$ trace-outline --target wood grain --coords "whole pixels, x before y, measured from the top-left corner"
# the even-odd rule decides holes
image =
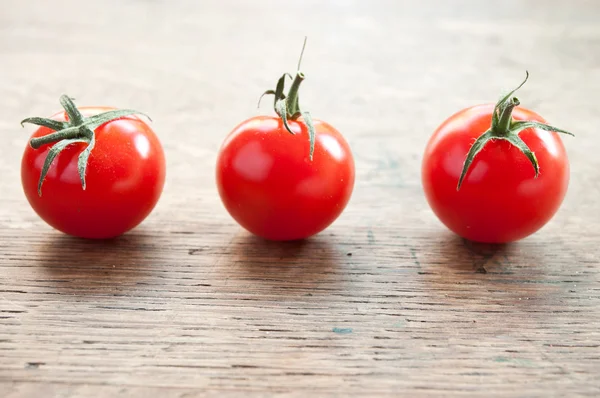
[[[110,396],[128,397],[271,396],[600,396],[600,205],[600,139],[597,95],[600,90],[600,4],[592,0],[558,1],[302,1],[116,1],[88,2],[23,0],[0,4],[0,192],[0,396],[8,398]],[[429,210],[421,192],[419,170],[422,151],[429,135],[442,120],[465,105],[492,101],[522,78],[527,68],[532,77],[520,93],[521,102],[577,135],[564,140],[571,158],[572,178],[568,196],[556,217],[542,231],[516,244],[497,247],[468,244],[446,231]],[[51,231],[30,209],[20,189],[20,157],[31,129],[18,126],[24,116],[54,114],[62,93],[74,96],[80,105],[103,104],[139,109],[151,115],[168,155],[168,181],[159,206],[142,225],[119,240],[87,243]],[[301,99],[314,116],[330,121],[347,137],[356,157],[357,181],[352,201],[338,221],[323,233],[303,243],[273,244],[253,238],[234,223],[220,204],[214,183],[214,163],[221,140],[242,119],[270,109],[255,109],[256,99],[285,71],[293,71],[304,34],[310,37],[302,66],[307,76]]]

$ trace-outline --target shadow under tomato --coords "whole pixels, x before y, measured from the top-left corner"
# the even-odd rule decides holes
[[[507,257],[513,248],[510,244],[495,244],[481,243],[470,241],[455,235],[449,235],[443,240],[442,245],[449,249],[447,253],[454,254],[446,264],[449,268],[462,273],[471,274],[486,274],[489,272],[496,273],[506,271]]]
[[[541,271],[536,265],[540,263],[539,253],[536,246],[532,246],[527,242],[514,242],[502,244],[496,244],[480,243],[467,240],[449,232],[439,235],[433,236],[424,243],[421,248],[422,263],[432,269],[436,269],[443,272],[459,275],[464,278],[479,277],[486,274],[497,275],[507,275],[517,273],[521,269],[528,274],[535,270]]]
[[[488,304],[499,303],[514,305],[516,304],[533,306],[535,302],[552,300],[557,290],[557,286],[545,270],[544,251],[533,241],[523,241],[504,244],[485,244],[469,241],[448,233],[430,240],[421,249],[421,262],[424,273],[422,281],[434,292],[440,293],[449,300],[456,299],[464,299],[474,303],[480,300]]]
[[[107,240],[88,240],[57,233],[49,238],[37,249],[38,257],[36,261],[43,267],[45,282],[55,289],[65,293],[83,295],[108,294],[117,295],[131,290],[138,289],[144,280],[152,277],[152,250],[149,237],[136,233],[124,235],[118,238]]]
[[[335,288],[345,279],[341,264],[346,257],[346,252],[329,241],[326,235],[318,235],[306,240],[279,242],[265,240],[244,231],[236,237],[228,247],[227,251],[230,257],[231,264],[223,264],[222,269],[229,279],[239,279],[238,284],[243,285],[251,284],[255,287],[267,288],[271,293],[275,291],[284,292],[298,292],[302,290],[330,290]]]

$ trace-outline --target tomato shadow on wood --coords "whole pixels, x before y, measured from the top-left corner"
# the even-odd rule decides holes
[[[83,295],[108,294],[115,295],[137,289],[143,288],[143,281],[148,279],[153,275],[152,266],[153,258],[156,253],[151,244],[151,237],[142,235],[134,232],[114,239],[106,240],[89,240],[76,238],[62,234],[56,234],[49,237],[40,244],[40,248],[35,251],[40,254],[35,261],[41,266],[44,273],[43,277],[49,286],[64,293]]]
[[[425,284],[437,286],[433,291],[443,292],[446,297],[467,299],[474,302],[480,299],[490,304],[495,302],[502,303],[506,302],[530,305],[552,299],[556,286],[545,270],[543,254],[537,250],[537,245],[526,242],[516,242],[505,244],[485,244],[468,241],[449,233],[428,242],[421,250],[421,263]]]
[[[510,275],[522,272],[532,275],[532,273],[544,276],[543,270],[538,266],[541,262],[536,246],[531,246],[526,242],[515,242],[503,244],[489,244],[470,241],[448,232],[427,241],[420,250],[422,264],[452,273],[465,277],[474,277],[478,278],[482,275],[490,274],[495,275]]]
[[[453,254],[452,261],[448,261],[446,264],[449,268],[460,273],[471,274],[502,273],[507,271],[508,257],[515,247],[507,244],[493,244],[481,243],[470,241],[455,235],[451,235],[445,238],[443,245],[449,249],[448,254]]]
[[[248,233],[244,233],[237,236],[228,247],[231,264],[223,264],[222,269],[230,279],[234,278],[253,285],[269,289],[270,293],[277,292],[294,294],[306,290],[313,292],[323,292],[338,288],[340,283],[345,279],[345,275],[342,264],[346,257],[346,252],[329,240],[327,234],[319,235],[305,240],[286,242],[277,242],[265,240]]]

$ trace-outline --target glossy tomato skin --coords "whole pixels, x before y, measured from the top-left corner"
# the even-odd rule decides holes
[[[38,195],[37,186],[44,161],[52,144],[45,145],[36,150],[27,145],[22,158],[21,176],[24,192],[33,210],[53,228],[73,236],[92,239],[105,239],[117,237],[137,226],[151,213],[162,193],[166,172],[165,158],[162,145],[148,124],[136,116],[128,116],[100,125],[95,131],[96,144],[90,155],[86,173],[86,190],[82,188],[77,168],[78,157],[86,144],[73,144],[64,149],[53,161],[42,186],[42,197]],[[80,111],[84,117],[114,109],[106,107],[80,107]],[[31,138],[48,135],[54,131],[42,126],[34,132]],[[62,111],[51,118],[65,122],[67,116]]]
[[[536,155],[540,168],[537,179],[532,165],[522,152],[504,140],[491,140],[475,158],[458,192],[456,188],[466,155],[474,141],[490,127],[494,104],[474,106],[461,111],[447,119],[434,133],[427,144],[422,163],[422,182],[426,198],[434,213],[453,232],[469,240],[488,243],[505,243],[522,239],[536,232],[552,218],[559,208],[565,196],[569,181],[569,164],[565,148],[558,134],[537,129],[528,129],[519,133],[520,137]],[[541,116],[525,108],[517,107],[513,112],[513,120],[532,120],[545,123]]]
[[[288,122],[295,135],[286,131],[279,117],[259,116],[244,121],[236,127],[225,140],[218,154],[216,173],[217,188],[224,205],[232,217],[243,227],[254,234],[269,240],[295,240],[304,239],[320,232],[330,225],[344,210],[352,194],[355,178],[354,160],[349,145],[338,131],[326,122],[313,120],[316,133],[314,154],[312,162],[309,157],[309,139],[307,127],[301,120]]]

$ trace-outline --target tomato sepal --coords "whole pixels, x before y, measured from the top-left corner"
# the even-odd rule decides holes
[[[307,126],[309,133],[310,148],[309,153],[309,158],[312,160],[314,152],[316,134],[311,114],[307,111],[302,111],[301,114]]]
[[[535,128],[546,131],[552,132],[556,132],[566,134],[574,137],[574,134],[568,131],[558,128],[554,126],[542,123],[535,121],[513,121],[510,130],[512,134],[517,134],[522,131],[529,128]]]
[[[279,115],[282,120],[283,124],[285,128],[290,134],[295,135],[295,134],[291,129],[289,126],[288,121],[286,102],[286,101],[287,100],[284,99],[277,101],[275,105],[275,112]]]
[[[468,171],[475,157],[493,137],[491,130],[487,130],[486,132],[477,138],[471,147],[465,159],[460,177],[457,186],[457,191],[459,190]]]
[[[51,165],[54,160],[58,155],[63,150],[68,146],[72,144],[79,143],[87,143],[86,139],[73,138],[71,139],[64,139],[52,146],[49,151],[42,168],[40,178],[39,178],[37,190],[40,197],[42,196],[42,185],[44,180]]]
[[[20,123],[23,128],[25,123],[34,124],[40,126],[49,128],[53,130],[62,130],[68,128],[69,124],[68,123],[55,120],[46,118],[36,117],[32,117],[24,119]]]
[[[88,136],[88,144],[78,157],[78,172],[82,186],[82,190],[86,190],[86,171],[89,157],[91,152],[95,146],[96,141],[94,132],[87,127],[81,129],[84,129]]]

